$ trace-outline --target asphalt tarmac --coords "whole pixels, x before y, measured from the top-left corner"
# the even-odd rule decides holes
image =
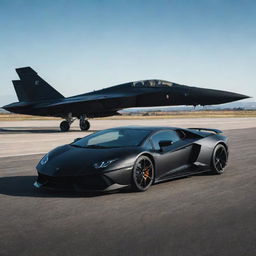
[[[226,130],[225,134],[230,137],[230,157],[228,167],[223,175],[199,175],[163,183],[151,187],[147,192],[141,193],[118,192],[105,194],[78,194],[54,192],[41,192],[33,188],[32,184],[36,178],[35,166],[43,154],[6,157],[0,157],[0,256],[22,255],[26,256],[57,255],[87,255],[123,255],[168,256],[205,255],[220,256],[224,255],[256,256],[256,142],[256,128],[240,129]]]
[[[256,117],[245,118],[182,118],[160,119],[104,119],[106,120],[96,119],[90,120],[91,128],[89,131],[80,131],[78,120],[74,122],[71,127],[71,131],[67,132],[60,132],[59,127],[60,120],[32,120],[20,121],[0,121],[0,157],[36,154],[47,152],[53,148],[63,144],[70,143],[76,138],[82,137],[96,131],[113,127],[134,125],[163,126],[184,127],[182,128],[195,127],[215,128],[223,130],[238,129],[256,128]]]

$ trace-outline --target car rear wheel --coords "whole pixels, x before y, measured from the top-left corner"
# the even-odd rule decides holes
[[[221,174],[223,173],[225,168],[227,164],[228,154],[226,149],[224,145],[220,144],[218,144],[214,149],[212,159],[212,171],[217,174]]]
[[[134,165],[132,176],[132,190],[135,191],[139,192],[146,191],[152,184],[154,180],[154,166],[150,158],[146,156],[140,156],[136,161]]]

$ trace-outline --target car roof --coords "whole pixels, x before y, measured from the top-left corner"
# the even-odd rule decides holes
[[[174,130],[180,129],[182,128],[172,127],[165,126],[167,127],[157,126],[138,126],[135,125],[131,126],[124,126],[112,128],[110,129],[122,129],[126,130],[133,129],[139,130],[138,129],[142,130],[157,131],[169,129],[170,130]]]

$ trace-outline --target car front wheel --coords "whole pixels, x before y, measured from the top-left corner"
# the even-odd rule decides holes
[[[132,189],[133,191],[142,192],[147,190],[152,184],[154,180],[154,176],[155,172],[154,171],[154,167],[153,163],[149,157],[145,156],[140,156],[136,161],[133,168],[132,179]]]

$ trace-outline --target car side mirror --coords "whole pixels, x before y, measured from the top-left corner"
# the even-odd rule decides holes
[[[73,142],[74,143],[80,140],[82,138],[75,138]]]
[[[164,141],[160,141],[159,144],[160,149],[162,150],[162,148],[170,146],[173,144],[173,141],[169,140],[162,140]]]

